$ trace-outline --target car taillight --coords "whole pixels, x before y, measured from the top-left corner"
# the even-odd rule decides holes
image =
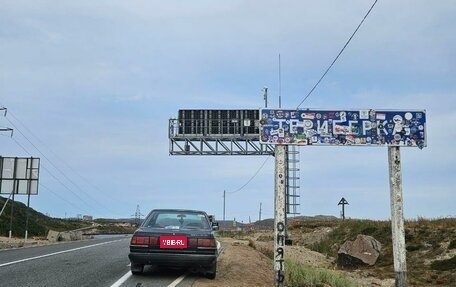
[[[157,246],[158,244],[158,237],[154,236],[148,237],[150,236],[144,236],[134,235],[131,240],[131,245],[142,246]]]
[[[197,238],[188,238],[188,247],[195,248],[197,247]]]
[[[212,238],[208,239],[199,238],[197,241],[197,247],[200,248],[208,248],[213,249],[211,248],[216,248],[216,243],[215,239]]]
[[[149,242],[150,246],[158,246],[159,244],[159,237],[152,236],[150,237],[149,238]]]
[[[148,246],[149,244],[149,237],[147,236],[136,236],[136,235],[132,237],[131,241],[131,245],[135,245]]]

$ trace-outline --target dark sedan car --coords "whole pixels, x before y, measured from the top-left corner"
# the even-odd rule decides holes
[[[130,249],[129,258],[131,262],[131,272],[134,274],[142,274],[145,265],[150,265],[172,267],[187,267],[194,271],[200,272],[204,273],[207,278],[214,279],[216,275],[217,261],[218,252],[217,243],[214,236],[214,228],[205,212],[193,210],[156,209],[151,211],[142,224],[134,233],[130,243]]]

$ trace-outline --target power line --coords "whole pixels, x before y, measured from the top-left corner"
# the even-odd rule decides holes
[[[45,170],[49,174],[66,189],[74,195],[81,201],[86,204],[86,205],[92,209],[93,209],[93,206],[92,206],[78,195],[77,193],[73,191],[57,177],[48,169],[43,166],[42,165],[43,170]],[[24,146],[23,146],[14,138],[12,138],[16,144],[20,147],[30,156],[32,156],[31,153],[26,150]]]
[[[357,27],[348,40],[335,58],[317,82],[302,101],[300,103],[297,107],[297,110],[311,94],[316,88],[326,75],[338,59],[350,42],[361,26],[376,4],[378,0],[375,0],[374,2],[362,20]]]
[[[254,179],[264,166],[269,159],[270,157],[269,155],[262,164],[250,179],[242,186],[238,189],[234,191],[228,192],[225,193],[232,194],[240,191],[245,187]]]
[[[74,203],[71,202],[67,200],[53,191],[48,187],[44,185],[40,182],[39,185],[58,197],[62,200],[68,203],[75,208],[79,210],[84,210],[79,207],[75,206]],[[79,199],[90,207],[92,208],[94,208],[89,205],[75,193],[71,190],[56,177],[48,170],[44,167],[42,168],[46,171],[53,177],[61,184],[72,193],[79,198]],[[30,156],[32,156],[30,152],[14,138],[12,138],[15,143],[21,148],[23,149],[25,153],[26,153]]]
[[[55,192],[48,187],[44,185],[40,182],[39,185],[43,188],[50,192],[61,200],[64,201],[74,208],[80,211],[82,211],[86,212],[88,211],[77,206],[72,202],[59,195],[57,192]]]
[[[7,120],[22,136],[38,151],[63,177],[80,191],[86,195],[90,200],[98,204],[99,206],[112,213],[116,213],[115,212],[106,207],[86,192],[77,184],[71,179],[47,157],[18,127],[7,117],[6,118]],[[43,167],[44,171],[45,170],[64,187],[76,196],[87,205],[94,208],[78,195],[74,192],[66,185],[47,169]],[[9,110],[9,114],[26,129],[33,137],[39,141],[45,146],[41,140],[36,136],[15,116]],[[48,147],[47,149],[62,162],[66,164],[70,169],[74,171],[68,164],[61,159],[56,156]],[[19,146],[20,144],[16,140],[15,141]],[[22,145],[21,147],[28,153]],[[101,191],[98,187],[94,187],[100,191]],[[94,186],[92,183],[91,185],[93,188]],[[80,174],[79,177],[83,178]]]

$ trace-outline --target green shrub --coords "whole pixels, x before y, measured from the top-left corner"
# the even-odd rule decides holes
[[[451,241],[449,245],[448,249],[456,249],[456,239],[455,239]]]
[[[315,287],[327,285],[334,287],[354,287],[359,286],[347,277],[330,270],[319,268],[314,268],[307,266],[302,265],[292,261],[286,261],[286,286],[293,287]]]
[[[424,246],[420,245],[416,245],[410,244],[412,245],[407,245],[406,248],[407,251],[411,252],[419,250]]]
[[[456,256],[455,256],[450,259],[442,260],[437,260],[432,262],[431,264],[431,268],[435,270],[443,271],[456,270]]]

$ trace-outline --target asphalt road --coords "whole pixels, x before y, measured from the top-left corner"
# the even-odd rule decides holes
[[[198,275],[188,274],[186,270],[168,270],[146,267],[144,274],[139,276],[131,276],[128,257],[130,237],[119,236],[114,237],[84,241],[23,248],[0,251],[0,287],[7,286],[60,287],[64,286],[73,287],[89,286],[94,287],[118,287],[122,286],[143,287],[154,286],[177,287],[190,287],[198,277]]]

